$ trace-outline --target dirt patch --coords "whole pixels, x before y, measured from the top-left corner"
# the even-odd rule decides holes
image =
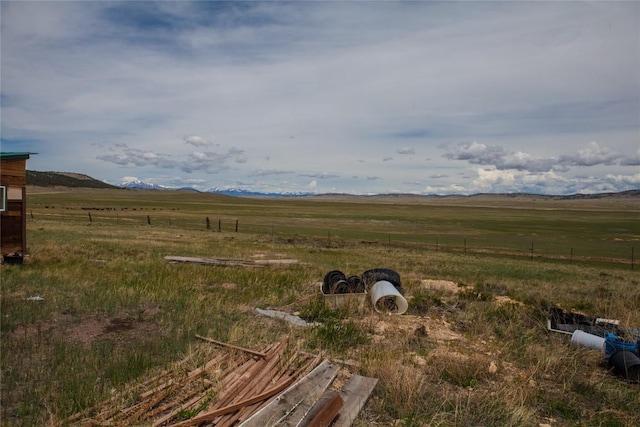
[[[67,314],[56,315],[49,321],[26,325],[19,325],[14,331],[9,334],[12,339],[34,339],[41,334],[45,334],[55,340],[65,341],[78,344],[84,347],[88,347],[95,341],[99,339],[110,339],[125,344],[131,342],[143,340],[156,336],[160,333],[160,328],[152,319],[158,310],[156,306],[135,314],[123,311],[115,316],[87,316],[79,319]]]
[[[459,292],[459,286],[455,282],[444,280],[426,279],[422,279],[420,285],[421,288],[427,290],[439,290],[455,294]]]
[[[440,343],[452,341],[463,340],[463,336],[459,333],[453,330],[453,326],[445,320],[437,317],[431,318],[427,317],[410,315],[392,316],[385,316],[374,312],[373,314],[362,317],[359,321],[366,325],[372,325],[373,338],[377,342],[383,341],[387,339],[391,339],[399,333],[421,337]]]

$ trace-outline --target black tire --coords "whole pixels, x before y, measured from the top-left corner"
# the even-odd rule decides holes
[[[340,281],[346,282],[346,277],[344,273],[338,270],[332,270],[327,273],[324,278],[322,286],[322,292],[325,294],[331,294],[336,288],[336,284]]]
[[[333,284],[330,288],[330,293],[333,294],[343,294],[350,293],[351,291],[349,283],[345,280],[339,280]]]
[[[365,289],[369,290],[371,286],[377,282],[382,281],[387,281],[394,285],[394,286],[402,295],[403,292],[400,275],[395,271],[391,269],[382,268],[378,268],[365,271],[361,276],[361,280]]]
[[[365,291],[365,286],[360,276],[353,275],[349,276],[346,280],[349,285],[350,291],[352,293],[364,293]]]

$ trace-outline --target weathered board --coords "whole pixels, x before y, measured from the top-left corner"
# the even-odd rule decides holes
[[[297,426],[300,422],[311,409],[322,394],[336,377],[340,366],[325,359],[322,363],[306,376],[297,382],[279,396],[242,423],[240,427],[260,427],[277,425],[286,426]]]
[[[343,406],[344,402],[338,392],[329,390],[327,390],[307,414],[297,427],[313,427],[328,426],[338,413]]]
[[[164,259],[168,261],[216,265],[259,265],[282,264],[294,264],[298,263],[298,259],[286,259],[264,260],[248,260],[238,259],[216,258],[203,258],[195,257],[173,256],[165,256]]]
[[[1,166],[1,170],[0,172],[2,176],[26,177],[26,159],[18,159],[14,160],[3,160]]]
[[[26,192],[25,188],[26,182],[26,159],[2,159],[0,166],[0,184],[5,187],[3,196],[6,200],[3,200],[4,210],[1,214],[0,233],[0,251],[2,255],[18,252],[26,253]]]
[[[349,427],[356,418],[378,382],[378,378],[373,378],[357,375],[353,375],[340,394],[344,402],[343,406],[339,412],[337,417],[332,425],[334,427]]]

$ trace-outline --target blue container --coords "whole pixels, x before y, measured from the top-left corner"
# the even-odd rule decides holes
[[[638,355],[638,350],[640,347],[640,340],[636,343],[622,340],[621,338],[611,333],[604,333],[605,343],[605,355],[610,356],[617,351],[622,350],[629,351],[637,355]]]

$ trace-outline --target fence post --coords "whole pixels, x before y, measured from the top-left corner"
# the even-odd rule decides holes
[[[532,240],[531,244],[530,255],[530,260],[533,260],[533,251],[534,243]]]
[[[219,219],[218,224],[218,232],[221,232],[221,219]]]
[[[147,224],[150,225],[151,225],[151,220],[149,215],[147,215]]]
[[[206,218],[206,229],[209,230],[211,229],[210,220],[208,216]]]
[[[89,221],[92,222],[92,217],[90,212],[88,212]]]
[[[238,224],[239,220],[237,219],[236,218],[235,227],[235,231],[237,234],[238,230]]]

